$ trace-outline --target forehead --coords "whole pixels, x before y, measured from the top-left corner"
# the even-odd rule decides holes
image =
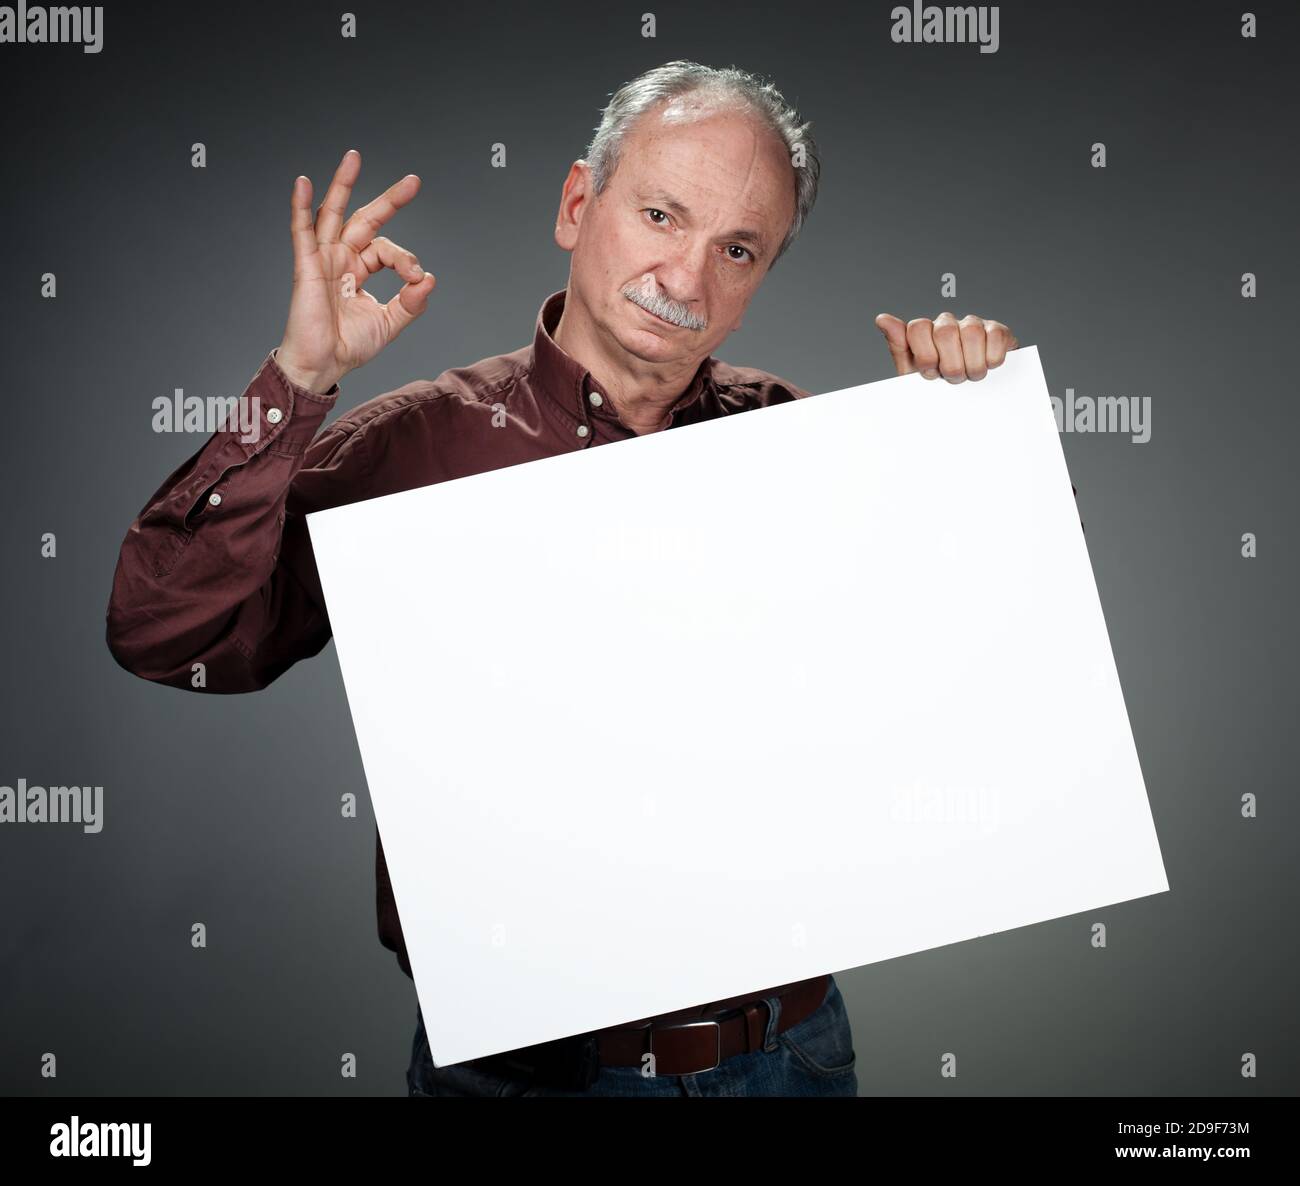
[[[633,125],[624,140],[615,179],[631,190],[644,193],[647,188],[672,193],[689,206],[725,208],[732,213],[745,212],[750,218],[782,223],[794,213],[793,168],[781,138],[755,116],[731,105],[722,106],[697,96],[687,96],[652,108]]]

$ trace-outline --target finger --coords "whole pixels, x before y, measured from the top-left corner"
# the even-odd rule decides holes
[[[933,323],[926,317],[907,322],[907,338],[916,369],[920,371],[925,378],[932,379],[938,377],[939,358],[933,335]]]
[[[435,285],[436,281],[432,273],[425,273],[423,279],[415,283],[405,284],[399,292],[385,304],[385,308],[390,326],[390,340],[398,334],[426,310],[428,297]]]
[[[416,174],[408,174],[377,197],[353,213],[342,230],[341,241],[359,251],[373,239],[380,228],[403,206],[413,199],[419,191],[421,182]]]
[[[968,315],[959,321],[959,332],[966,376],[972,380],[981,380],[987,375],[986,350],[985,340],[986,332],[984,320],[976,315]]]
[[[986,335],[986,363],[990,369],[1001,365],[1004,360],[1008,350],[1014,348],[1015,339],[1006,325],[1000,322],[988,319],[985,323]]]
[[[881,313],[875,319],[875,324],[884,336],[898,375],[912,373],[915,369],[911,351],[908,345],[907,330],[906,324],[900,319],[892,315]]]
[[[319,210],[316,225],[316,235],[319,243],[332,243],[338,240],[353,185],[359,174],[361,161],[359,152],[351,148],[343,157],[335,173]]]
[[[939,360],[939,369],[944,378],[952,383],[962,382],[966,376],[958,321],[951,312],[943,312],[934,320],[933,337]]]
[[[386,237],[380,236],[372,241],[359,252],[360,257],[371,275],[385,267],[393,268],[401,278],[408,282],[415,283],[420,281],[425,274],[414,253],[399,246]]]
[[[295,280],[301,275],[319,275],[318,246],[314,230],[311,208],[312,186],[310,179],[301,175],[295,180],[291,195],[291,213],[290,226],[294,252]]]

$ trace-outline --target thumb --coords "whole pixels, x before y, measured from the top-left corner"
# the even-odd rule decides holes
[[[916,370],[911,352],[908,344],[906,323],[897,317],[883,312],[875,318],[875,324],[885,338],[899,375],[910,373]]]
[[[408,282],[385,305],[394,338],[425,311],[429,296],[436,284],[434,274],[426,271],[419,281]]]

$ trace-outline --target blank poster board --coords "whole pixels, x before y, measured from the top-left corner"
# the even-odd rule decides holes
[[[1158,840],[1038,352],[1025,346],[982,381],[952,385],[908,375],[315,513],[308,519],[346,689],[435,1063],[445,1065],[1168,891]]]

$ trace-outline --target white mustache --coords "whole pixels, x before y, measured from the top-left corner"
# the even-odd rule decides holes
[[[687,308],[663,296],[653,285],[653,276],[647,276],[643,281],[641,287],[630,285],[623,290],[623,295],[646,310],[672,324],[693,330],[701,330],[707,327],[707,322],[691,313]]]

